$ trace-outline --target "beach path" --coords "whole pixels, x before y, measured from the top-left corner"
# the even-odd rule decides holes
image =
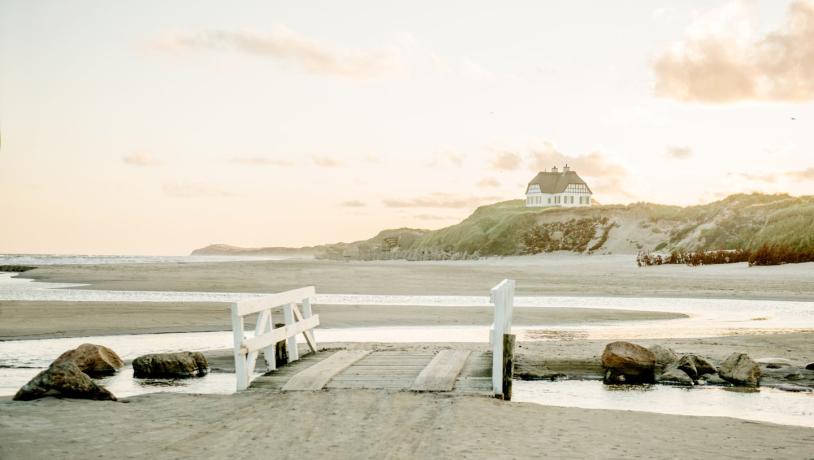
[[[313,353],[304,356],[299,360],[258,377],[250,384],[250,389],[257,390],[269,389],[286,391],[359,389],[408,390],[424,392],[450,392],[487,395],[491,394],[491,353],[456,350],[442,350],[438,352],[427,350],[342,350]]]

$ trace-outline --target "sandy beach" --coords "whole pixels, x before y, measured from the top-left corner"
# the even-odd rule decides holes
[[[378,391],[328,391],[297,393],[250,391],[234,395],[153,394],[131,397],[117,403],[46,399],[22,404],[0,398],[0,458],[81,458],[99,456],[173,458],[244,456],[263,450],[285,458],[310,454],[338,458],[521,458],[547,455],[561,458],[628,457],[811,458],[814,429],[716,417],[697,417],[637,412],[568,408],[496,401],[486,397]],[[516,277],[519,295],[582,295],[814,300],[814,266],[748,267],[741,265],[690,268],[683,266],[637,268],[629,256],[553,256],[458,262],[371,262],[273,261],[179,264],[148,264],[44,267],[21,275],[35,280],[89,284],[91,289],[238,292],[272,292],[313,283],[323,293],[487,295],[489,287],[505,277]],[[230,327],[226,303],[0,301],[0,336],[4,339],[75,337],[87,335],[226,330]],[[483,307],[442,308],[421,306],[390,307],[355,305],[317,305],[324,327],[411,325],[474,325],[491,323],[491,309]],[[640,340],[643,345],[658,343],[720,360],[733,351],[743,351],[755,357],[772,356],[803,362],[814,361],[814,333],[789,333],[684,339]],[[598,358],[606,342],[562,334],[543,342],[520,342],[517,347],[518,370],[544,368],[574,378],[598,378]],[[680,314],[607,309],[515,308],[515,324],[571,324],[680,318]],[[394,349],[414,347],[483,349],[485,344],[320,343],[323,347]],[[232,371],[231,351],[207,352],[211,367],[222,373]]]

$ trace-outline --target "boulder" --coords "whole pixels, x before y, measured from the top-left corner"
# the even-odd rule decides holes
[[[717,374],[704,374],[699,377],[697,381],[698,384],[702,384],[724,386],[731,386],[731,384],[727,381],[722,378]]]
[[[735,352],[726,358],[719,368],[719,375],[724,379],[736,385],[758,387],[761,374],[760,366],[745,353],[739,353]]]
[[[59,364],[67,362],[73,362],[83,372],[92,377],[96,377],[114,374],[118,369],[122,368],[124,364],[119,356],[112,350],[104,346],[86,343],[81,345],[75,349],[67,351],[58,357],[52,364]]]
[[[676,385],[693,386],[695,381],[683,370],[673,365],[668,367],[657,379],[658,382],[663,383]]]
[[[139,378],[181,378],[200,377],[208,374],[208,364],[204,355],[199,352],[179,352],[177,353],[167,353],[151,354],[138,357],[133,361],[134,377]]]
[[[51,396],[63,398],[90,399],[95,400],[110,400],[115,401],[116,397],[106,389],[98,385],[73,362],[67,361],[65,362],[52,364],[49,368],[39,373],[16,393],[13,400],[26,401]]]
[[[806,370],[814,370],[814,362],[810,363],[808,363],[805,367]]]
[[[795,366],[794,362],[788,359],[775,357],[766,357],[754,360],[761,366],[770,369],[779,369],[784,367]]]
[[[692,354],[688,354],[681,357],[677,364],[677,367],[682,370],[694,380],[697,380],[699,376],[706,374],[713,374],[717,373],[717,369],[710,361],[703,357]]]
[[[622,383],[653,383],[655,378],[655,366],[656,358],[653,352],[641,346],[628,342],[618,341],[610,343],[606,346],[602,355],[601,361],[604,372],[604,380],[605,384]]]
[[[650,347],[647,349],[655,355],[657,369],[666,369],[670,365],[677,362],[679,360],[679,356],[671,349],[657,344]]]

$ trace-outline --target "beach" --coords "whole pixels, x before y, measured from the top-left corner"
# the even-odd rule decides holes
[[[677,457],[810,458],[814,441],[813,428],[732,419],[552,406],[500,401],[486,397],[368,390],[289,392],[251,390],[233,395],[145,394],[111,402],[45,399],[21,404],[0,397],[0,458],[74,458],[100,456],[173,458],[245,456],[269,450],[284,458],[311,454],[333,458],[430,458],[469,457],[520,458],[546,455],[563,458],[620,457],[673,458]],[[489,288],[505,277],[517,279],[518,295],[560,295],[683,298],[785,300],[808,302],[814,299],[813,264],[773,267],[719,266],[709,267],[663,266],[638,269],[629,256],[554,256],[455,262],[397,262],[255,261],[248,262],[48,266],[20,275],[40,281],[87,284],[76,289],[151,291],[271,292],[314,284],[318,292],[339,294],[488,295]],[[0,300],[0,336],[4,340],[172,332],[218,331],[230,329],[227,302],[72,302]],[[488,325],[493,317],[489,307],[467,306],[444,308],[428,306],[314,305],[324,327],[339,329],[350,327]],[[660,344],[720,360],[735,350],[757,357],[778,357],[800,362],[814,362],[814,334],[809,332],[766,333],[758,331],[727,336],[635,340],[642,345]],[[570,378],[597,378],[601,370],[597,363],[607,340],[590,340],[552,327],[546,340],[517,343],[517,370],[541,369],[568,374]],[[617,309],[515,307],[515,325],[553,324],[563,326],[681,320],[685,315],[670,312]],[[320,347],[378,349],[485,349],[485,343],[433,343],[413,344],[378,342],[374,343],[320,343]],[[211,367],[219,372],[233,372],[231,350],[207,352]]]

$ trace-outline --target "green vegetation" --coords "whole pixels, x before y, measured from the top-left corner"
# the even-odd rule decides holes
[[[328,245],[316,248],[317,258],[374,260],[380,259],[436,260],[477,258],[483,256],[501,256],[527,254],[564,250],[579,252],[610,251],[664,251],[669,253],[700,254],[709,253],[707,257],[732,258],[732,251],[747,251],[751,254],[763,246],[775,248],[774,252],[803,253],[814,250],[814,196],[794,197],[787,195],[739,194],[705,205],[682,207],[643,203],[596,206],[585,208],[525,208],[523,200],[508,201],[480,207],[460,223],[434,231],[404,228],[384,231],[366,241]],[[724,251],[716,255],[710,251]]]

